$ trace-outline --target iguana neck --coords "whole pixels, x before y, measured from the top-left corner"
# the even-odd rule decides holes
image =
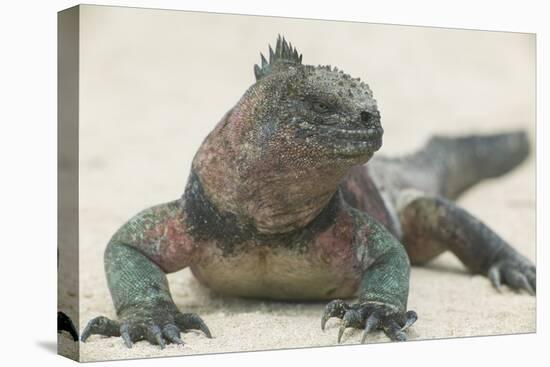
[[[250,130],[243,128],[243,121],[261,116],[261,111],[247,109],[238,104],[233,110],[229,111],[205,140],[194,158],[192,168],[206,194],[219,211],[234,213],[242,223],[253,224],[259,233],[283,233],[303,228],[319,215],[334,195],[347,168],[335,168],[334,165],[303,167],[297,170],[295,162],[287,162],[284,151],[269,155],[265,159],[257,158],[266,155],[266,145],[249,137]]]

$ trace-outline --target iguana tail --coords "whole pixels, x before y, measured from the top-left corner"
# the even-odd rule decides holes
[[[470,187],[484,179],[500,176],[508,172],[525,160],[529,154],[530,148],[526,131],[515,131],[506,133],[487,135],[472,135],[453,138],[437,136],[432,137],[423,149],[412,155],[407,157],[414,166],[422,170],[426,169],[437,177],[440,194],[446,197],[454,199]]]

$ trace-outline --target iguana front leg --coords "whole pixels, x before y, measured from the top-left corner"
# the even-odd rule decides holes
[[[534,296],[536,289],[536,269],[534,264],[519,253],[504,240],[484,224],[466,211],[443,197],[431,196],[415,190],[406,190],[401,195],[398,205],[400,221],[403,229],[404,241],[411,260],[417,264],[431,259],[447,249],[453,252],[471,272],[485,275],[489,277],[494,287],[499,289],[503,282],[515,290],[523,289]]]
[[[409,287],[410,266],[408,257],[403,245],[381,225],[363,213],[355,212],[355,216],[363,217],[364,223],[358,226],[355,237],[358,254],[362,254],[360,262],[364,270],[361,285],[358,302],[353,304],[349,304],[340,299],[332,301],[326,305],[322,318],[321,326],[323,330],[327,321],[330,317],[337,317],[343,320],[339,330],[338,341],[339,343],[344,332],[347,327],[358,328],[364,330],[361,342],[365,341],[368,334],[375,329],[382,329],[392,341],[406,341],[405,330],[411,326],[417,318],[415,311],[407,311],[407,302]]]
[[[183,344],[179,333],[188,329],[201,329],[207,337],[211,337],[210,331],[198,315],[190,313],[181,313],[173,302],[165,274],[179,270],[188,265],[193,259],[195,244],[185,231],[185,218],[180,201],[174,201],[144,210],[122,226],[112,238],[105,251],[104,262],[108,284],[119,321],[111,320],[103,316],[97,317],[89,322],[82,334],[83,343],[93,334],[122,337],[127,347],[131,348],[133,342],[144,339],[163,348],[168,343]]]

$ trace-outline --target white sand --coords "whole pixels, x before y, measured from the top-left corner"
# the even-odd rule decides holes
[[[104,275],[102,256],[108,239],[123,222],[143,208],[178,197],[182,194],[192,156],[206,134],[253,81],[252,65],[281,31],[303,52],[305,63],[337,65],[354,76],[359,76],[370,84],[380,105],[385,131],[383,154],[405,153],[419,146],[430,134],[493,131],[522,127],[534,134],[534,38],[528,35],[342,23],[195,14],[86,6],[82,14],[80,157],[81,166],[80,189],[80,332],[90,318],[100,315],[115,317]],[[338,322],[330,320],[324,333],[320,329],[320,316],[324,303],[287,303],[219,297],[198,284],[188,270],[168,275],[175,302],[185,312],[197,312],[205,319],[215,338],[209,340],[197,332],[184,333],[185,347],[169,346],[164,350],[141,341],[128,351],[119,338],[91,337],[87,343],[81,343],[81,357],[84,361],[330,345],[336,344]],[[444,254],[426,267],[412,269],[409,309],[416,310],[420,318],[409,333],[410,340],[534,332],[535,328],[535,298],[505,289],[499,295],[484,277],[469,275],[452,254]],[[478,185],[460,200],[460,204],[491,226],[530,259],[535,258],[535,166],[533,157],[510,175]],[[349,329],[342,343],[358,343],[361,333]],[[382,332],[368,337],[368,342],[387,342]]]

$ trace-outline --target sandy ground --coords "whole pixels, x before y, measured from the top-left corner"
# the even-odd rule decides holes
[[[380,106],[385,132],[383,154],[405,153],[421,145],[433,133],[454,134],[524,128],[534,137],[534,38],[530,35],[296,20],[291,19],[213,15],[86,6],[81,19],[80,218],[80,332],[91,318],[100,315],[115,317],[103,270],[102,255],[108,239],[125,220],[146,207],[181,196],[195,149],[227,109],[231,107],[253,81],[252,65],[259,62],[259,51],[267,52],[267,42],[273,43],[277,33],[284,33],[302,52],[306,63],[336,65],[370,83]],[[200,286],[188,270],[168,275],[175,302],[185,312],[198,312],[208,324],[215,338],[209,340],[197,332],[184,333],[185,347],[169,346],[164,350],[141,341],[128,351],[120,339],[94,336],[80,345],[81,361],[336,345],[338,321],[330,320],[324,333],[320,328],[320,316],[324,303],[289,303],[221,297]],[[452,254],[444,254],[423,268],[412,268],[409,308],[417,311],[419,319],[409,333],[410,340],[535,332],[535,298],[505,289],[499,295],[482,276],[471,276]],[[481,184],[461,198],[459,203],[488,224],[529,258],[535,260],[535,163],[533,156],[508,176]],[[350,330],[344,335],[343,343],[358,343],[361,333]],[[368,342],[387,342],[382,332],[368,337]]]

